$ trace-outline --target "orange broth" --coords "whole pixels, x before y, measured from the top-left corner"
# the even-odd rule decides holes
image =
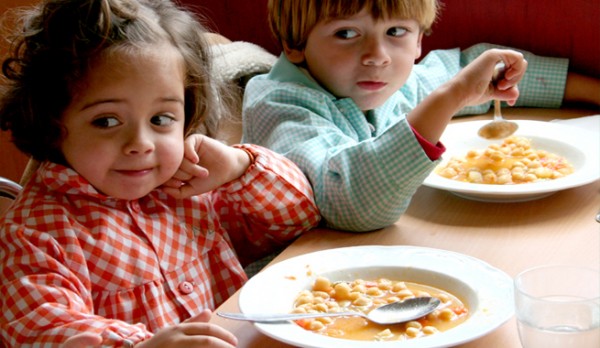
[[[381,305],[416,296],[431,296],[439,298],[442,302],[434,312],[417,320],[393,325],[379,325],[360,317],[334,317],[300,320],[296,323],[306,329],[322,335],[344,339],[368,341],[391,341],[412,339],[429,335],[448,330],[464,322],[468,317],[468,310],[462,301],[455,296],[443,290],[422,284],[407,282],[396,282],[383,279],[372,281],[355,280],[354,282],[344,282],[350,286],[351,291],[347,293],[347,289],[342,291],[342,296],[338,296],[336,289],[340,283],[332,283],[327,287],[328,280],[322,278],[315,283],[308,296],[308,291],[300,293],[296,302],[294,312],[328,311],[360,311],[366,313]],[[310,301],[311,295],[314,301]]]

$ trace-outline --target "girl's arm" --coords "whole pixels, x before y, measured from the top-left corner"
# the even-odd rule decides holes
[[[226,229],[242,265],[247,264],[278,250],[303,233],[319,225],[321,217],[316,205],[312,188],[308,180],[296,165],[288,159],[270,150],[254,145],[235,145],[252,156],[253,162],[245,173],[237,180],[231,182],[212,193],[215,209],[220,216],[221,225]]]

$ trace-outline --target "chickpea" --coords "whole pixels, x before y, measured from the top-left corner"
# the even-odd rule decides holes
[[[407,329],[409,327],[415,328],[420,330],[422,328],[422,324],[417,321],[410,321],[406,323],[406,324]]]
[[[440,331],[439,330],[432,326],[425,326],[422,330],[423,334],[427,335],[431,335],[436,333]]]
[[[307,327],[309,330],[314,331],[319,331],[324,329],[325,327],[325,325],[321,322],[316,320],[312,320],[308,323]]]
[[[365,296],[361,296],[352,302],[353,305],[361,307],[367,306],[371,304],[372,302],[372,300]]]
[[[416,337],[420,334],[421,330],[413,327],[410,327],[406,329],[406,335],[410,337]]]
[[[313,286],[313,290],[318,291],[329,292],[331,289],[331,283],[327,278],[323,277],[318,277],[315,281]]]
[[[322,324],[327,325],[332,323],[334,319],[330,317],[321,317],[319,318],[315,318],[315,320],[321,322]]]
[[[386,279],[380,279],[378,282],[378,288],[385,291],[391,289],[392,285],[392,283],[390,280]]]
[[[472,170],[468,172],[468,181],[474,183],[481,183],[483,182],[483,178],[480,172],[473,170]]]
[[[350,299],[350,294],[351,290],[350,286],[346,283],[339,283],[334,286],[335,296],[335,298],[339,300],[345,300]]]
[[[323,303],[319,303],[314,306],[314,309],[319,312],[327,312],[328,308],[327,304]]]
[[[375,297],[382,296],[383,292],[381,289],[377,288],[368,288],[366,292],[367,295]]]
[[[321,291],[313,291],[314,298],[315,297],[317,297],[325,299],[329,299],[330,297],[330,296],[327,292]]]
[[[438,316],[441,320],[448,321],[453,320],[456,315],[452,310],[448,308],[445,308],[441,310]]]
[[[392,291],[396,293],[401,291],[407,289],[407,287],[405,283],[403,282],[397,282],[393,284]]]
[[[402,299],[405,299],[410,297],[414,297],[414,295],[411,290],[407,289],[406,289],[399,291],[396,295]]]

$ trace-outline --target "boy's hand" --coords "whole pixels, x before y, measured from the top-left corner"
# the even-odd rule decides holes
[[[462,95],[464,97],[465,105],[476,105],[484,103],[494,99],[505,101],[510,105],[514,105],[519,95],[519,91],[517,85],[524,76],[527,66],[527,62],[521,53],[512,50],[496,49],[492,49],[485,52],[459,72],[455,78],[455,82],[463,90]],[[495,71],[495,67],[498,62],[503,62],[505,66],[504,75],[497,81],[493,81],[493,76]]]
[[[412,128],[425,139],[434,144],[438,142],[443,132],[453,116],[465,106],[482,104],[493,99],[506,101],[513,106],[519,95],[519,91],[517,85],[521,80],[527,68],[527,62],[521,53],[511,50],[493,49],[485,52],[464,68],[452,79],[435,90],[420,103],[407,115],[407,119]],[[497,62],[503,62],[505,66],[504,76],[497,81],[492,81]]]
[[[224,144],[219,141],[200,134],[193,134],[186,139],[185,143],[184,158],[179,169],[169,181],[163,185],[164,191],[177,198],[183,198],[208,192],[213,190],[228,182],[238,178],[245,172],[250,164],[250,159],[247,153],[243,150],[231,147]]]

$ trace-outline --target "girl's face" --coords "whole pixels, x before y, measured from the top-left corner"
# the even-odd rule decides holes
[[[417,21],[409,19],[384,19],[375,21],[365,9],[351,17],[319,22],[310,32],[305,49],[301,51],[287,49],[286,54],[289,60],[297,64],[304,63],[312,76],[323,86],[337,97],[351,97],[363,112],[380,106],[405,83],[413,67],[415,60],[420,56],[422,35]]]
[[[67,132],[61,148],[67,163],[94,186],[99,191],[109,196],[130,200],[140,198],[167,181],[177,170],[183,158],[184,132],[184,72],[183,59],[172,46],[161,46],[127,53],[120,52],[101,57],[91,68],[63,115],[62,120]]]

